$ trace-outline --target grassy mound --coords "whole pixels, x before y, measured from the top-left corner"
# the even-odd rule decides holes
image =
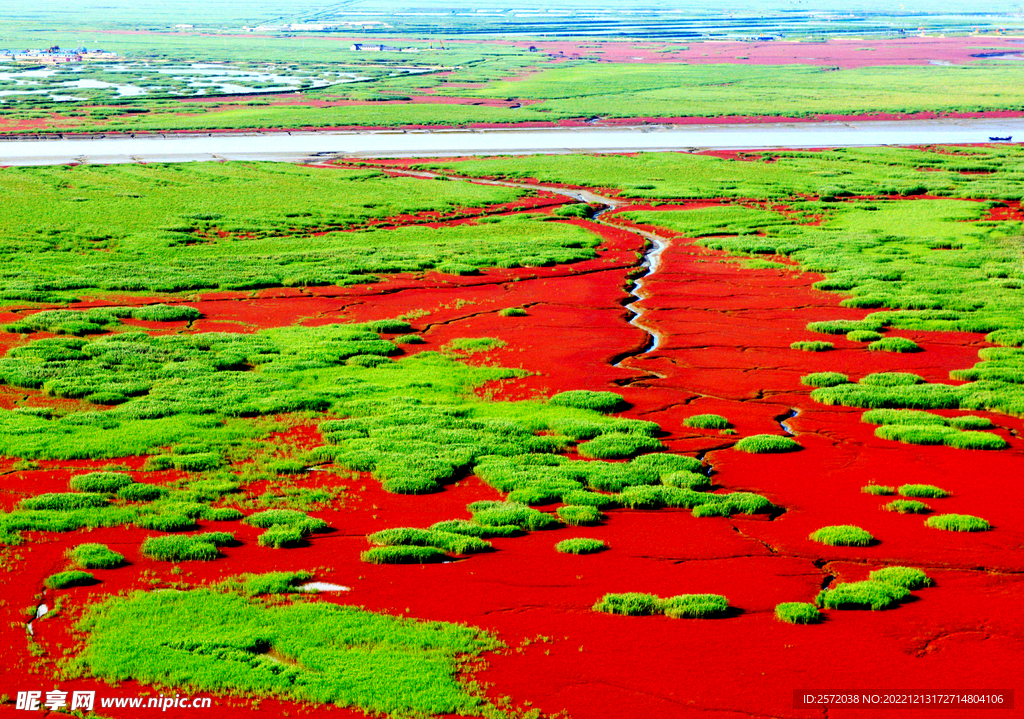
[[[371,534],[367,538],[372,544],[384,546],[419,546],[436,548],[448,553],[460,555],[483,552],[493,549],[492,545],[484,539],[466,534],[446,532],[438,529],[396,528],[379,531]]]
[[[931,507],[924,503],[912,500],[895,500],[883,506],[885,510],[902,514],[926,514],[932,512]]]
[[[890,486],[869,484],[860,488],[862,493],[881,496],[888,496],[896,493],[896,488]]]
[[[601,522],[603,518],[602,514],[596,507],[588,505],[566,505],[556,510],[558,516],[566,525],[573,526],[589,526],[597,524]]]
[[[820,528],[810,535],[811,540],[830,546],[843,546],[866,547],[876,542],[875,538],[867,531],[852,525],[837,525]]]
[[[91,573],[74,570],[56,573],[47,577],[44,583],[49,589],[63,589],[76,586],[86,586],[96,583],[96,579]]]
[[[446,561],[451,559],[445,552],[434,547],[410,545],[397,545],[375,547],[361,553],[360,557],[361,561],[376,564],[422,564]]]
[[[621,395],[611,392],[599,392],[583,390],[572,390],[553,395],[547,402],[556,406],[590,410],[605,413],[616,411],[625,406],[625,401]]]
[[[925,498],[944,498],[949,496],[949,492],[943,489],[933,485],[917,484],[906,484],[898,487],[897,492],[900,496],[906,497]]]
[[[796,350],[811,352],[819,352],[828,351],[834,349],[834,344],[830,342],[820,341],[798,341],[791,343],[790,348]]]
[[[711,594],[693,594],[677,595],[663,599],[651,594],[635,593],[607,594],[593,606],[593,610],[598,612],[630,616],[663,615],[674,618],[713,618],[727,614],[729,607],[728,601],[724,596]]]
[[[853,342],[873,342],[882,339],[882,335],[880,333],[870,330],[857,330],[846,333],[846,339]]]
[[[870,572],[869,580],[882,582],[909,590],[914,590],[931,586],[935,583],[920,569],[902,566],[892,566]]]
[[[920,352],[923,349],[915,342],[909,339],[900,337],[886,337],[869,344],[867,348],[871,351],[902,353]]]
[[[682,424],[687,427],[705,429],[724,429],[730,426],[728,419],[722,416],[714,414],[702,414],[700,415],[694,415],[683,419]]]
[[[733,448],[740,451],[757,454],[793,452],[802,449],[801,445],[791,438],[777,435],[753,435],[740,439]]]
[[[133,484],[132,476],[123,473],[113,472],[94,472],[88,474],[72,477],[69,482],[70,488],[74,491],[112,494],[116,493],[123,488]]]
[[[801,602],[786,602],[776,605],[775,610],[776,618],[782,622],[794,624],[809,624],[818,623],[823,620],[823,616],[814,604]]]
[[[640,593],[620,593],[618,594],[606,594],[592,607],[593,611],[611,614],[630,616],[644,616],[661,614],[662,600],[655,595]]]
[[[606,543],[601,540],[589,538],[571,538],[561,541],[555,545],[555,551],[562,553],[575,554],[579,555],[586,554],[591,554],[603,551],[607,549]]]
[[[912,386],[913,385],[922,384],[925,380],[920,376],[912,373],[894,372],[882,372],[865,375],[860,381],[860,384],[873,386],[888,387]]]
[[[817,372],[801,377],[801,383],[807,386],[818,388],[825,387],[832,387],[849,383],[849,378],[847,375],[835,372]]]
[[[815,601],[818,606],[829,609],[863,609],[880,610],[894,607],[911,595],[908,589],[885,582],[869,580],[865,581],[839,584],[821,591]]]
[[[929,527],[948,531],[967,532],[974,532],[987,531],[991,529],[991,525],[985,520],[981,518],[969,515],[953,514],[943,514],[930,517],[925,521],[925,525]]]
[[[183,561],[211,561],[217,559],[219,555],[218,548],[234,542],[234,536],[228,533],[214,532],[194,535],[173,535],[161,537],[150,537],[143,542],[141,549],[145,556],[158,561],[178,562]]]
[[[960,449],[993,450],[1004,449],[1009,446],[1005,440],[997,435],[988,432],[972,431],[962,431],[949,434],[944,437],[944,443],[948,446]]]
[[[67,552],[67,556],[74,564],[85,569],[106,568],[114,568],[122,565],[125,561],[125,557],[119,553],[113,551],[103,544],[93,543],[85,543],[77,546]]]

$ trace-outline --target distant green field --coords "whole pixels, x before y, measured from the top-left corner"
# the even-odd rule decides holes
[[[591,258],[599,237],[573,225],[543,221],[539,216],[508,216],[437,229],[418,225],[351,231],[369,221],[428,210],[451,212],[515,200],[526,191],[503,187],[388,177],[374,170],[323,169],[271,163],[198,163],[173,165],[89,167],[11,168],[0,170],[0,190],[8,199],[0,208],[1,300],[66,300],[78,292],[179,292],[205,288],[240,289],[370,282],[380,273],[436,269],[456,274],[472,274],[482,267],[545,265]]]

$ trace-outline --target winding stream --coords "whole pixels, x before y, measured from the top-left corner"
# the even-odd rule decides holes
[[[651,295],[645,290],[646,283],[660,268],[662,255],[669,245],[668,240],[651,232],[617,225],[600,219],[602,215],[628,205],[628,201],[600,195],[585,189],[571,188],[479,178],[443,175],[427,171],[403,170],[388,167],[390,172],[398,175],[431,179],[443,178],[480,184],[502,186],[536,191],[541,190],[573,199],[587,204],[602,206],[590,219],[600,224],[644,238],[646,247],[640,266],[644,271],[634,282],[629,292],[634,299],[624,306],[632,315],[628,322],[646,333],[649,337],[639,350],[626,353],[618,356],[614,366],[621,367],[631,358],[652,352],[661,344],[662,338],[658,330],[643,323],[644,310],[639,303]],[[649,376],[662,377],[658,373],[648,372]]]

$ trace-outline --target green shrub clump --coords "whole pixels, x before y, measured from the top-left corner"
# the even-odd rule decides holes
[[[728,601],[724,596],[711,594],[687,594],[670,597],[662,601],[662,610],[665,615],[672,618],[708,618],[725,615],[729,607]]]
[[[791,438],[777,435],[753,435],[740,439],[733,448],[740,451],[757,454],[790,452],[802,449],[801,445]]]
[[[803,376],[800,382],[806,386],[818,388],[823,387],[832,387],[849,383],[850,381],[848,376],[844,374],[835,372],[818,372]]]
[[[20,500],[20,508],[26,510],[49,510],[66,512],[81,509],[89,509],[103,507],[108,504],[107,498],[101,494],[93,493],[48,493]]]
[[[117,472],[94,472],[88,474],[72,477],[69,482],[70,488],[76,491],[109,494],[113,494],[133,483],[132,476]]]
[[[664,448],[660,441],[644,434],[633,432],[612,432],[603,434],[585,443],[578,445],[577,450],[581,456],[593,459],[615,459],[631,457],[642,451],[658,450]]]
[[[174,535],[158,537],[150,537],[143,542],[141,549],[144,555],[154,560],[174,562],[185,561],[209,561],[217,559],[219,555],[218,547],[231,543],[235,540],[231,534],[217,532],[192,535]]]
[[[621,594],[607,594],[592,607],[594,611],[605,613],[630,616],[663,615],[675,618],[710,618],[726,614],[729,608],[728,600],[721,595],[707,594],[692,594],[678,595],[663,599],[651,594],[637,593],[623,593]]]
[[[499,310],[498,315],[505,317],[517,317],[526,316],[527,314],[526,310],[520,307],[510,307]]]
[[[998,450],[1006,448],[1008,444],[1004,439],[992,433],[976,431],[960,431],[950,433],[943,438],[946,446],[961,449]]]
[[[481,501],[472,503],[468,507],[473,516],[473,522],[489,527],[516,527],[522,530],[532,531],[552,528],[561,524],[556,517],[516,502]]]
[[[556,510],[556,514],[566,525],[573,526],[589,526],[597,524],[603,519],[603,515],[596,507],[587,505],[566,505]]]
[[[914,425],[893,424],[878,426],[874,434],[881,439],[896,441],[907,444],[924,445],[941,445],[945,443],[947,435],[959,433],[956,429],[943,425],[930,424],[926,425]]]
[[[601,540],[589,538],[581,538],[577,537],[564,540],[555,545],[555,550],[560,553],[577,554],[577,555],[598,553],[607,549],[606,543]]]
[[[790,344],[790,348],[796,350],[811,352],[819,352],[828,351],[834,349],[834,343],[823,341],[797,341]]]
[[[93,569],[102,568],[106,569],[118,567],[125,562],[125,557],[119,553],[113,551],[103,544],[95,543],[86,543],[77,546],[68,551],[67,555],[74,564],[85,569]]]
[[[879,351],[901,353],[919,352],[923,349],[915,342],[909,339],[900,337],[886,337],[869,344],[867,348],[871,351]]]
[[[961,430],[980,430],[992,428],[993,424],[990,419],[983,417],[971,415],[964,415],[964,416],[949,418],[948,423],[954,427]]]
[[[376,564],[422,564],[446,561],[451,558],[443,551],[434,547],[410,545],[397,545],[374,547],[361,553],[360,557],[361,561]]]
[[[591,410],[603,413],[608,413],[621,409],[626,405],[624,399],[621,395],[611,392],[599,392],[584,390],[570,390],[552,396],[547,402],[557,406]]]
[[[645,616],[661,614],[662,600],[655,595],[631,592],[632,593],[606,594],[592,607],[593,611],[611,614],[630,616]]]
[[[730,423],[727,418],[714,414],[701,414],[688,417],[682,420],[682,424],[687,427],[705,429],[724,429],[729,427]]]
[[[909,590],[914,590],[934,585],[934,583],[921,569],[901,566],[892,566],[870,572],[869,580],[882,582]]]
[[[891,486],[868,484],[861,488],[861,492],[872,495],[887,496],[892,495],[896,493],[896,488]]]
[[[908,589],[887,582],[867,580],[859,582],[841,583],[821,591],[815,601],[818,606],[829,609],[863,609],[880,610],[889,608],[897,605],[908,597],[910,593]]]
[[[981,518],[969,515],[953,514],[943,514],[930,517],[925,521],[925,525],[929,527],[948,531],[967,532],[974,532],[987,531],[991,529],[991,525],[985,520]]]
[[[810,535],[811,540],[830,546],[845,546],[866,547],[875,542],[875,538],[868,532],[862,528],[851,525],[837,525],[820,528]]]
[[[75,570],[56,573],[47,577],[44,583],[49,589],[62,589],[77,586],[84,586],[96,583],[95,577],[91,573]]]
[[[880,333],[870,330],[857,330],[846,333],[846,339],[853,342],[873,342],[883,338]]]
[[[433,547],[449,553],[462,555],[487,551],[493,548],[491,544],[482,538],[460,533],[454,533],[433,529],[403,528],[394,528],[379,531],[368,535],[368,541],[375,545],[388,546],[424,546]]]
[[[167,494],[167,490],[153,485],[142,483],[133,483],[123,487],[117,491],[116,496],[121,499],[133,502],[147,502],[155,500]]]
[[[949,492],[934,485],[916,484],[906,484],[901,486],[896,490],[900,496],[922,498],[944,498],[949,496]]]
[[[930,507],[925,503],[913,500],[895,500],[883,506],[885,510],[902,514],[926,514],[932,511]]]
[[[880,372],[866,375],[861,379],[859,383],[865,385],[885,387],[897,387],[910,386],[924,383],[924,379],[919,375],[911,373],[895,372]]]
[[[814,604],[802,602],[784,602],[775,606],[775,616],[782,622],[794,624],[809,624],[818,623],[823,620],[823,616]]]

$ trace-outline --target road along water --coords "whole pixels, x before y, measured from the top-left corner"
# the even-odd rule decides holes
[[[705,149],[749,149],[932,144],[985,143],[992,137],[1024,137],[1024,118],[971,118],[903,121],[867,121],[815,123],[769,123],[726,125],[649,125],[616,129],[594,128],[567,128],[475,130],[446,128],[430,130],[274,132],[149,135],[27,140],[13,139],[0,142],[0,165],[40,165],[78,163],[111,164],[119,163],[236,160],[308,161],[333,157],[389,157],[647,151],[689,151]]]

